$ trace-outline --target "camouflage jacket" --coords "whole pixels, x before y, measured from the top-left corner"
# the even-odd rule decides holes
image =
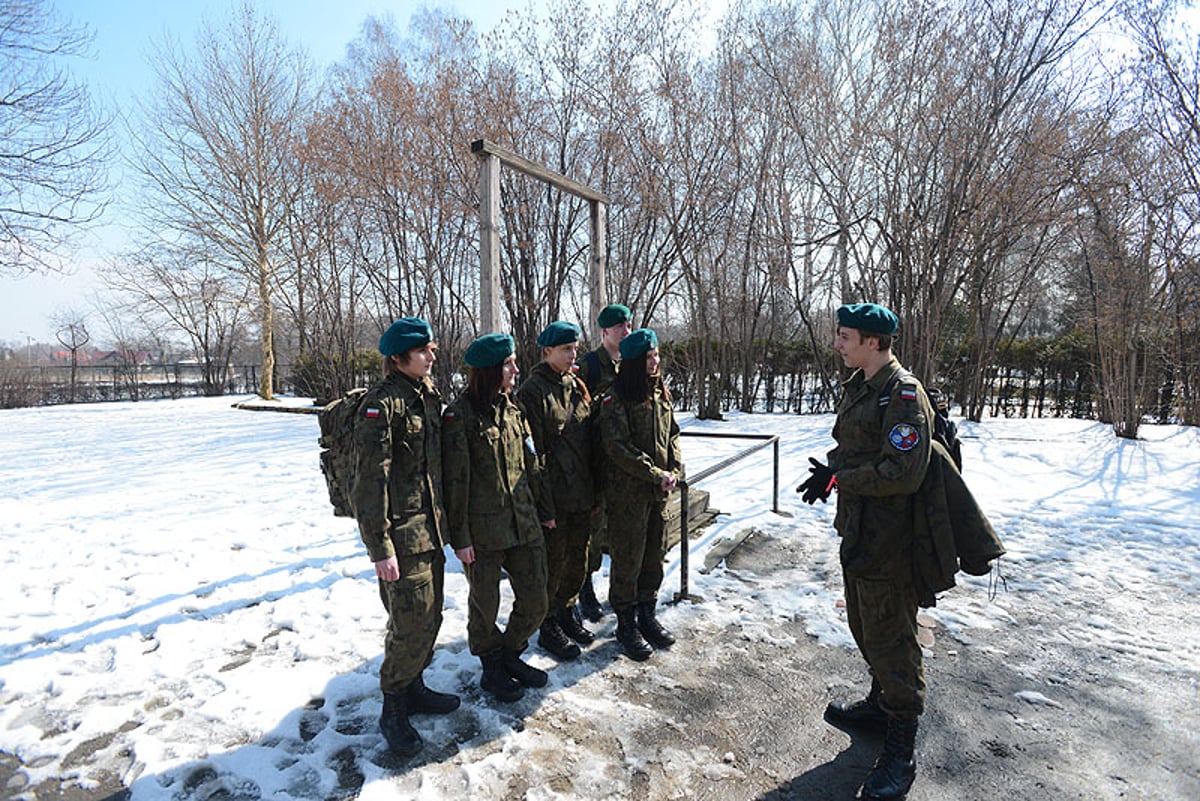
[[[353,491],[353,502],[360,534],[372,561],[436,550],[443,546],[441,531],[443,525],[441,443],[441,396],[429,380],[415,381],[398,373],[388,377],[367,392],[360,404],[354,431],[357,459]]]
[[[642,404],[627,403],[611,390],[602,398],[600,415],[601,435],[606,454],[615,469],[610,470],[607,492],[617,497],[626,492],[644,492],[650,489],[661,494],[660,484],[665,475],[672,474],[679,478],[684,476],[678,424],[660,381],[648,400]]]
[[[578,362],[578,377],[583,380],[593,398],[600,398],[616,378],[617,364],[602,345],[587,354]]]
[[[464,392],[447,408],[443,416],[443,465],[449,540],[456,550],[473,545],[481,550],[501,550],[536,541],[542,537],[540,521],[549,519],[547,510],[536,502],[542,496],[538,457],[527,422],[517,403],[505,394],[498,395],[485,418],[478,415]]]
[[[560,375],[543,361],[535,367],[518,390],[517,396],[529,424],[536,449],[542,461],[543,481],[552,518],[560,513],[588,511],[594,506],[595,496],[592,472],[592,432],[591,407],[581,380],[570,373]]]
[[[909,374],[895,383],[889,403],[881,414],[879,399],[883,387],[901,366],[894,358],[867,381],[859,369],[843,385],[844,394],[839,402],[833,436],[837,444],[828,454],[829,465],[837,477],[838,496],[835,526],[842,539],[841,550],[842,565],[848,570],[869,572],[909,568],[912,564],[914,517],[914,497],[924,478],[931,455],[933,410],[917,379]]]

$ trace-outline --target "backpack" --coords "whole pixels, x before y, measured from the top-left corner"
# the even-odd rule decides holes
[[[356,468],[356,450],[354,438],[354,431],[360,405],[367,391],[364,387],[350,390],[343,396],[330,402],[318,414],[320,433],[318,441],[321,448],[319,459],[321,470],[324,475],[334,515],[340,517],[354,517],[352,494]]]
[[[957,426],[949,417],[949,406],[947,396],[936,388],[926,388],[922,386],[935,413],[933,424],[933,438],[942,444],[950,455],[957,469],[961,472],[963,464],[961,440],[958,435]],[[896,384],[901,378],[913,375],[909,371],[901,369],[887,382],[881,392],[879,400],[880,418],[882,420]]]
[[[596,399],[596,387],[600,377],[601,371],[600,359],[594,350],[586,352],[579,364],[579,372],[586,372],[586,375],[582,377],[583,381],[594,401]]]

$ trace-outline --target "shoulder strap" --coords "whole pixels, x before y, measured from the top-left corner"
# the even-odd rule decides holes
[[[595,350],[587,352],[584,356],[582,363],[587,369],[587,374],[584,378],[584,383],[590,393],[594,394],[596,386],[600,376],[601,368],[599,357]]]
[[[890,399],[896,385],[900,380],[912,376],[911,372],[902,367],[886,382],[880,393],[878,401],[880,420],[882,420],[890,403]]]

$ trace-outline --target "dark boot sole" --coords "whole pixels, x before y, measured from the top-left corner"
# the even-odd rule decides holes
[[[519,684],[514,688],[504,688],[498,689],[481,683],[481,689],[494,698],[500,701],[508,703],[514,702],[523,698],[525,693],[524,687]]]
[[[888,723],[886,713],[880,712],[878,716],[860,713],[846,713],[827,705],[822,718],[829,724],[839,728],[847,728],[859,731],[879,734],[881,736],[886,733]]]
[[[581,654],[581,650],[572,643],[569,644],[573,647],[566,649],[562,648],[557,645],[549,643],[539,635],[538,642],[539,647],[560,661],[572,661],[578,658]]]
[[[414,756],[422,751],[424,746],[423,740],[418,733],[413,730],[415,741],[405,742],[398,737],[395,742],[384,732],[381,725],[381,732],[390,752],[398,756],[406,758]]]

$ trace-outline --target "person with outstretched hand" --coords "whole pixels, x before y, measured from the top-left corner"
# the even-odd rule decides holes
[[[811,458],[810,477],[798,488],[807,504],[827,500],[835,485],[838,491],[835,527],[841,538],[840,554],[849,627],[873,679],[866,698],[851,702],[831,702],[824,716],[833,725],[874,730],[884,735],[884,747],[862,786],[861,798],[877,801],[904,798],[915,778],[914,746],[918,719],[924,710],[925,687],[921,648],[917,640],[918,593],[914,576],[914,504],[930,460],[933,411],[920,383],[903,369],[890,350],[899,321],[893,312],[879,304],[867,303],[839,307],[834,347],[852,372],[843,385],[832,436],[837,444],[828,454],[827,464]],[[897,374],[887,406],[880,402],[881,394]]]
[[[808,459],[812,465],[809,469],[811,476],[796,488],[796,492],[802,493],[802,500],[812,506],[818,499],[825,503],[836,486],[836,478],[832,470],[826,465],[811,457]]]

